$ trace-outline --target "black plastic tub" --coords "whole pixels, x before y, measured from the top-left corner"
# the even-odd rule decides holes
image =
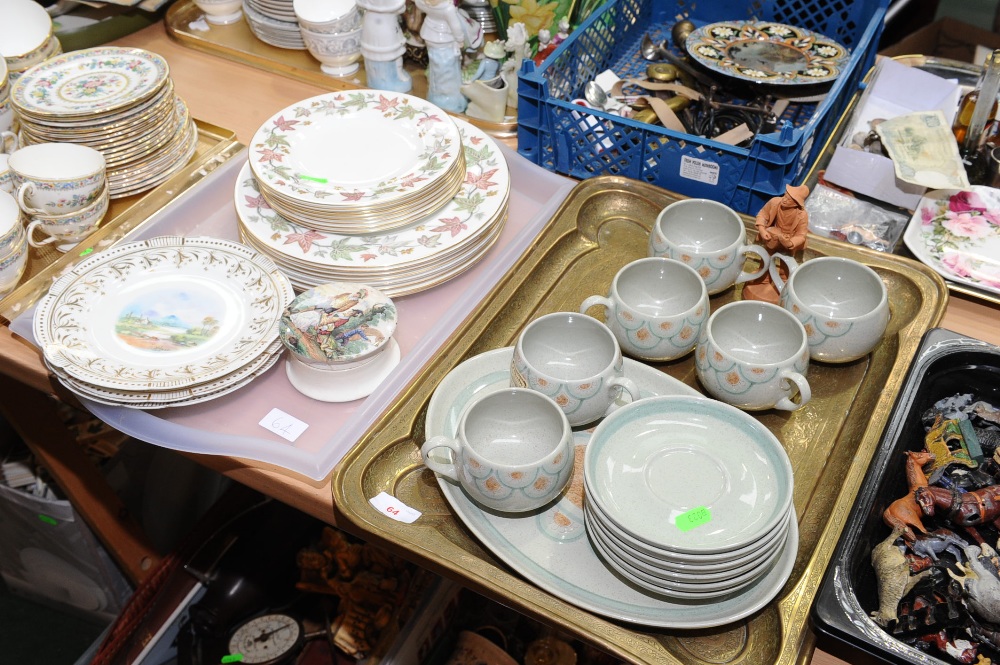
[[[974,393],[978,399],[1000,406],[1000,348],[938,327],[927,332],[895,404],[888,425],[873,459],[812,608],[812,621],[817,631],[892,663],[955,663],[951,659],[937,657],[934,651],[925,653],[895,638],[872,620],[869,614],[878,608],[877,583],[870,556],[873,547],[886,538],[891,530],[882,522],[882,513],[891,502],[905,494],[908,489],[904,471],[906,452],[924,449],[924,431],[919,416],[940,399],[959,393]]]

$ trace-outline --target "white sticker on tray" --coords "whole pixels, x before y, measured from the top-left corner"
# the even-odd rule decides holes
[[[421,516],[421,512],[406,505],[391,495],[385,492],[381,492],[376,496],[370,499],[370,502],[378,511],[394,520],[409,524],[413,522]]]
[[[684,178],[690,179],[712,185],[718,184],[720,172],[720,166],[714,162],[695,158],[684,155],[681,160],[680,171],[680,176]]]
[[[273,408],[259,423],[259,425],[270,431],[275,433],[293,443],[310,425],[284,412],[277,408]]]

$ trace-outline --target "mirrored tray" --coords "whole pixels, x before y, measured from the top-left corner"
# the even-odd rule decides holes
[[[546,622],[627,661],[635,663],[791,664],[808,660],[815,640],[806,623],[811,603],[922,334],[942,318],[948,294],[942,278],[922,264],[810,236],[806,255],[848,255],[873,267],[886,282],[891,298],[892,318],[884,339],[868,358],[839,366],[816,364],[809,369],[814,392],[812,402],[794,413],[767,411],[755,415],[780,439],[789,455],[795,475],[794,507],[799,519],[800,545],[790,578],[774,600],[750,616],[721,627],[692,631],[636,627],[585,611],[524,579],[483,547],[450,509],[432,473],[423,466],[418,448],[423,443],[428,404],[436,387],[462,360],[512,344],[522,327],[538,316],[553,311],[575,311],[586,296],[605,292],[619,267],[646,254],[648,234],[658,212],[680,196],[633,180],[604,176],[579,183],[534,242],[400,396],[380,417],[334,470],[332,485],[337,524],[518,610]],[[367,501],[383,490],[424,514],[414,524],[404,524],[385,517]],[[650,365],[689,386],[698,388],[692,356],[669,363]],[[713,309],[740,296],[735,288],[711,298]],[[753,219],[744,217],[752,237]]]

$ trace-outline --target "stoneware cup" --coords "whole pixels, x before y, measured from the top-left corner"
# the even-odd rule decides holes
[[[456,437],[434,436],[421,447],[421,454],[428,468],[459,483],[470,497],[490,509],[502,512],[519,513],[540,508],[557,497],[571,478],[574,464],[573,434],[565,415],[552,399],[534,391],[521,388],[507,388],[475,399],[460,416]]]
[[[745,227],[739,215],[726,205],[706,199],[684,199],[669,205],[659,213],[649,239],[649,255],[671,258],[690,265],[705,281],[709,294],[716,294],[736,284],[747,282],[763,275],[768,268],[769,256],[766,250],[758,245],[747,244]],[[754,272],[744,271],[743,266],[748,253],[760,258],[760,268]]]
[[[592,317],[575,313],[557,312],[542,316],[529,323],[517,339],[511,365],[511,386],[526,387],[549,396],[563,409],[572,427],[584,425],[598,420],[617,408],[617,401],[627,392],[633,402],[641,397],[636,383],[624,376],[624,359],[616,338],[608,328]]]
[[[95,231],[108,211],[110,198],[106,185],[96,200],[82,209],[60,215],[33,215],[26,231],[29,244],[34,247],[41,247],[57,241],[57,249],[65,251]],[[35,230],[41,231],[47,238],[36,240]]]
[[[877,273],[867,266],[851,259],[840,257],[817,257],[799,264],[791,257],[777,254],[772,258],[770,273],[774,284],[780,291],[780,305],[793,314],[803,325],[807,333],[810,355],[813,360],[834,363],[849,362],[865,356],[881,341],[889,319],[889,307],[886,287]],[[786,265],[790,274],[786,282],[782,279],[777,266],[778,260]]]
[[[681,357],[694,349],[710,310],[708,292],[704,282],[693,268],[678,261],[662,257],[650,257],[631,262],[618,271],[613,280],[607,297],[596,295],[585,299],[581,305],[580,312],[585,314],[591,307],[602,306],[605,311],[606,324],[614,334],[624,354],[644,360],[665,361]]]
[[[791,313],[774,304],[750,300],[726,304],[713,313],[704,327],[696,349],[696,371],[701,384],[709,394],[719,400],[748,411],[774,409],[793,411],[803,406],[811,399],[811,390],[806,377],[810,358],[805,328]]]
[[[84,209],[96,201],[106,188],[106,163],[102,153],[90,147],[69,143],[43,143],[21,148],[9,156],[8,163],[16,189],[16,199],[25,212],[32,215],[62,215]]]

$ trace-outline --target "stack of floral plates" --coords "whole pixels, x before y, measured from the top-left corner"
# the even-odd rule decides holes
[[[21,146],[49,142],[69,142],[83,144],[101,151],[106,161],[109,186],[113,199],[153,188],[181,169],[192,157],[197,146],[197,129],[183,101],[175,95],[167,64],[161,56],[142,49],[115,47],[97,47],[74,52],[53,58],[26,71],[13,86],[11,100],[20,121]]]
[[[292,0],[245,0],[243,4],[244,15],[251,30],[258,39],[274,46],[289,49],[304,50],[306,47],[301,34],[297,18],[294,12]]]
[[[710,601],[749,592],[764,580],[777,563],[797,547],[797,525],[792,504],[793,477],[789,458],[774,435],[755,419],[734,407],[702,397],[664,396],[634,402],[611,414],[596,428],[584,456],[585,522],[590,542],[605,564],[621,577],[652,594],[693,603]]]
[[[210,238],[161,237],[114,247],[85,260],[55,282],[37,308],[32,325],[48,367],[68,389],[90,400],[138,408],[156,408],[192,404],[222,396],[244,385],[271,367],[284,351],[278,336],[280,315],[295,296],[285,275],[266,257],[236,242]]]
[[[506,162],[492,138],[470,124],[455,119],[419,98],[374,91],[323,94],[277,114],[254,136],[249,163],[238,177],[235,194],[241,236],[246,243],[273,258],[299,290],[332,281],[351,281],[372,285],[391,297],[413,293],[441,284],[471,267],[490,249],[503,227],[509,205],[510,175]],[[297,195],[312,206],[288,206],[275,192]],[[357,158],[340,162],[323,156],[339,153]],[[321,221],[315,211],[330,207]],[[382,211],[369,217],[366,212],[372,207]],[[452,174],[459,165],[458,179]]]
[[[38,3],[33,0],[3,0],[3,19],[0,23],[0,50],[5,60],[10,80],[15,80],[26,70],[62,52],[60,42],[53,32],[52,20],[46,10]]]

